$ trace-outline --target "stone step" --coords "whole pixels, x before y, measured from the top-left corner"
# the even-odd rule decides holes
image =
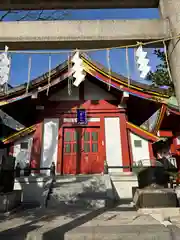
[[[83,200],[79,200],[72,202],[69,201],[69,202],[55,200],[52,198],[49,199],[47,207],[50,208],[56,208],[63,209],[71,207],[74,211],[80,209],[84,211],[86,209],[94,209],[94,210],[99,208],[103,208],[104,207],[113,205],[112,201],[104,200],[89,200],[89,199],[82,201]]]
[[[84,239],[89,240],[106,239],[122,240],[138,239],[142,240],[146,239],[149,240],[156,239],[169,240],[170,233],[169,229],[164,227],[157,221],[150,216],[144,215],[142,216],[137,214],[136,211],[120,211],[119,206],[108,211],[102,212],[92,217],[91,212],[82,214],[81,216],[74,215],[72,214],[70,218],[64,218],[64,220],[59,217],[55,220],[51,222],[47,223],[41,228],[37,232],[36,230],[28,234],[28,240],[37,240],[44,239],[42,240],[50,239],[57,240],[61,239],[68,240]]]
[[[73,228],[73,225],[67,223],[65,227],[61,226],[54,228],[56,229],[51,229],[45,228],[41,230],[28,233],[26,239],[27,240],[46,240],[50,239],[57,240],[63,239],[64,240],[134,240],[150,240],[154,239],[165,240],[169,240],[171,235],[170,229],[165,227],[161,225],[153,225],[149,224],[144,226],[143,224],[139,225],[117,225],[119,224],[113,225],[109,225],[107,221],[106,226],[89,226]],[[176,227],[173,231],[173,236],[178,237],[180,233]]]
[[[52,192],[50,198],[48,202],[48,207],[54,207],[60,205],[65,207],[70,206],[86,208],[99,208],[107,206],[112,205],[113,201],[114,201],[113,190],[110,178],[108,175],[84,175],[80,176],[57,176],[55,184],[54,182]]]
[[[138,213],[141,214],[150,214],[150,215],[154,214],[158,214],[162,215],[162,217],[166,218],[171,217],[175,217],[180,216],[180,208],[178,207],[173,208],[169,207],[170,208],[144,208],[138,209]]]
[[[148,239],[146,240],[158,239],[162,240],[169,239],[169,229],[165,229],[165,228],[159,225],[146,225],[146,228],[141,225],[134,226],[130,225],[114,226],[106,226],[88,227],[79,227],[70,231],[65,234],[64,239],[65,240],[96,240],[121,240],[121,239],[125,240],[129,240],[136,239],[141,240]]]

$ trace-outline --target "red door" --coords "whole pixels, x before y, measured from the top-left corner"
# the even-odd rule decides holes
[[[101,157],[100,156],[100,129],[96,127],[87,128],[83,128],[77,127],[79,128],[65,128],[64,130],[63,147],[63,174],[88,174],[99,173],[103,172],[104,166],[104,162],[103,162]]]
[[[66,128],[65,130],[64,128],[63,143],[63,174],[76,174],[76,164],[77,154],[76,149],[77,145],[76,136],[76,132],[71,128]]]

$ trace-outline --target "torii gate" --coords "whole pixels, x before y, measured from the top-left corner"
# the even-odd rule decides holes
[[[92,8],[154,8],[159,7],[161,15],[161,19],[157,20],[140,19],[138,20],[113,20],[75,21],[61,21],[16,22],[0,22],[0,48],[4,50],[4,44],[7,44],[10,48],[15,50],[44,49],[86,48],[111,47],[116,46],[120,46],[125,44],[134,43],[138,41],[146,41],[166,38],[175,36],[180,34],[180,0],[110,0],[98,0],[94,1],[88,0],[84,1],[80,0],[53,0],[49,1],[45,0],[32,0],[30,4],[25,0],[0,0],[0,10],[19,9],[27,10],[32,9],[75,9],[79,8],[83,9]],[[171,70],[176,92],[177,99],[180,107],[180,44],[179,39],[175,38],[169,42],[168,52]]]

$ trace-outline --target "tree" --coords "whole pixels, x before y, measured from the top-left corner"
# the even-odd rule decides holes
[[[0,11],[0,21],[36,21],[41,20],[39,21],[56,20],[60,20],[64,19],[68,16],[70,12],[67,10],[30,10],[26,11],[22,10],[15,11],[17,10],[9,10],[7,11]]]
[[[158,49],[154,50],[154,53],[161,62],[161,63],[156,66],[156,70],[154,72],[150,71],[147,77],[148,80],[152,81],[152,85],[158,87],[166,86],[169,87],[170,92],[173,93],[174,93],[174,86],[169,76],[167,65],[166,58],[164,51],[163,51],[159,49],[157,50]]]

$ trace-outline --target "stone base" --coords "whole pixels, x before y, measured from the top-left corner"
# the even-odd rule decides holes
[[[15,208],[21,204],[22,191],[20,190],[14,190],[13,192],[5,193],[0,194],[0,213],[8,212]]]
[[[171,189],[165,189],[161,188],[163,189],[137,189],[135,194],[133,200],[135,204],[136,208],[159,208],[174,207],[178,207],[178,201],[176,193]]]

